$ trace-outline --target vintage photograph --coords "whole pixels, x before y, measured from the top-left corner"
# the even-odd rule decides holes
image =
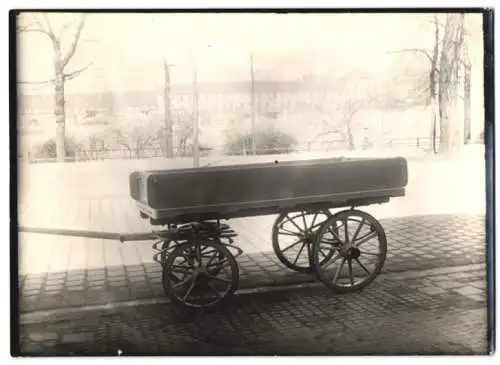
[[[492,284],[488,279],[491,268],[487,191],[487,117],[485,105],[485,11],[436,10],[432,12],[361,11],[303,12],[200,11],[136,12],[14,11],[16,74],[18,197],[18,283],[19,322],[16,356],[239,355],[489,355],[492,348]]]

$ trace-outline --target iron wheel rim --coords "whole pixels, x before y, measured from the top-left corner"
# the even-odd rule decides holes
[[[313,269],[313,249],[315,242],[314,236],[328,219],[332,215],[328,210],[310,211],[302,210],[300,211],[293,211],[280,214],[273,224],[272,237],[272,241],[273,249],[278,259],[288,268],[301,273],[310,273]],[[326,262],[334,254],[334,250],[330,250],[332,251],[321,261]],[[287,227],[283,227],[286,223],[290,223]]]
[[[338,213],[329,218],[322,227],[318,235],[313,250],[313,261],[317,277],[328,287],[337,292],[352,292],[360,290],[370,284],[382,270],[387,254],[387,241],[385,232],[381,224],[370,214],[356,210],[346,210]],[[326,263],[321,262],[321,252],[329,240],[324,240],[327,234],[332,238],[341,242],[340,246],[336,248],[335,253]],[[376,250],[372,249],[375,245]]]
[[[217,306],[233,294],[237,286],[239,278],[238,267],[233,255],[224,245],[214,241],[204,240],[192,243],[188,242],[177,247],[168,257],[163,274],[165,292],[174,303],[193,308],[204,308]]]

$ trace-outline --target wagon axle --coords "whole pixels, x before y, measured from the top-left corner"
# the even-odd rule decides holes
[[[361,252],[358,248],[354,247],[350,247],[343,249],[341,248],[339,252],[340,256],[344,257],[348,259],[356,259],[360,257],[361,253]]]

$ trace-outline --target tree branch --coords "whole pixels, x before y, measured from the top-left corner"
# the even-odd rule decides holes
[[[47,36],[53,41],[54,41],[54,35],[52,34],[48,31],[44,29],[38,27],[36,28],[32,28],[31,25],[27,25],[29,26],[26,26],[18,28],[18,32],[20,33],[24,33],[35,32],[43,34]]]
[[[68,63],[70,61],[74,54],[81,35],[81,33],[85,24],[86,18],[86,14],[84,14],[81,19],[78,25],[73,41],[70,46],[69,50],[65,56],[62,61],[62,67],[64,68]]]
[[[387,53],[403,53],[407,52],[422,53],[426,56],[431,63],[433,62],[432,56],[430,54],[428,50],[417,48],[411,48],[409,49],[404,49],[396,51],[390,51]]]
[[[59,38],[63,38],[62,37],[65,31],[73,25],[76,24],[77,20],[73,20],[73,21],[63,24],[60,30],[59,34]]]
[[[69,73],[66,73],[63,75],[64,79],[68,81],[73,79],[80,75],[81,73],[85,71],[93,64],[95,60],[92,60],[91,62],[82,68],[76,70]]]
[[[49,20],[46,14],[43,14],[44,20],[48,29],[48,33],[49,32],[55,37],[54,33]],[[42,25],[39,22],[40,26]]]
[[[83,67],[79,69],[73,71],[69,73],[65,73],[63,76],[66,81],[70,81],[78,76],[90,67],[95,61],[96,60],[92,60],[90,63]],[[37,81],[17,81],[18,84],[35,85],[47,84],[56,82],[54,78],[49,80]]]

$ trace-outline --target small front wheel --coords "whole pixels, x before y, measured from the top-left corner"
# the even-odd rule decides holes
[[[217,241],[201,239],[194,239],[177,247],[169,254],[163,269],[163,285],[165,293],[173,304],[191,308],[210,308],[220,305],[230,297],[237,288],[239,280],[239,274],[237,262],[232,254],[224,245]]]

